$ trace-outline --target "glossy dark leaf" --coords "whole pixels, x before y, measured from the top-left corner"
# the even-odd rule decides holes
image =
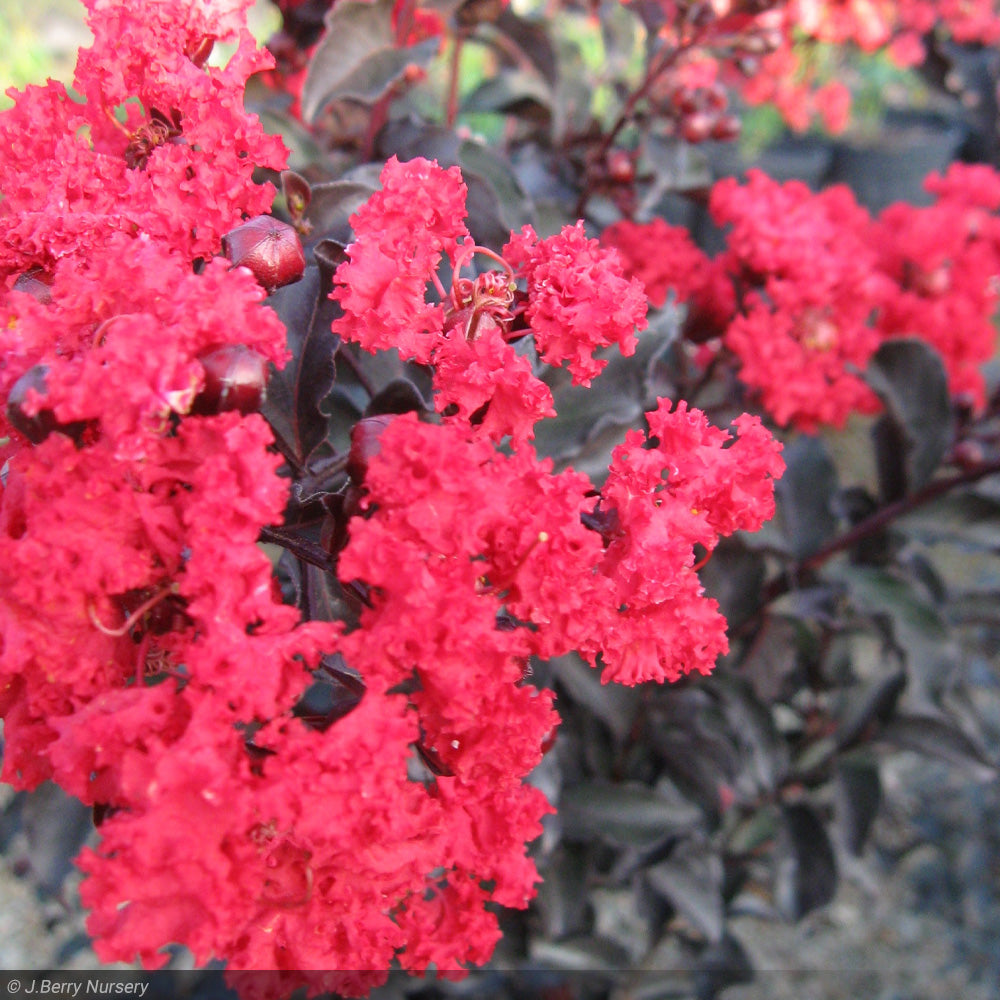
[[[392,22],[393,0],[343,0],[331,8],[325,20],[326,32],[315,51],[309,65],[302,93],[302,112],[304,120],[312,123],[326,104],[333,100],[346,98],[370,104],[382,97],[410,64],[424,65],[437,52],[439,41],[434,37],[405,48],[395,47]]]
[[[540,455],[553,457],[557,462],[575,459],[588,444],[607,429],[625,429],[640,420],[643,410],[643,387],[641,373],[630,360],[613,356],[595,384],[601,391],[573,385],[567,372],[562,369],[552,371],[546,377],[552,389],[557,418],[540,422],[536,427],[535,447]]]
[[[334,380],[334,357],[340,341],[331,331],[331,323],[340,313],[338,305],[327,297],[331,286],[323,280],[320,267],[308,267],[301,281],[277,290],[267,301],[285,325],[292,357],[283,369],[273,374],[269,382],[267,398],[262,410],[280,442],[281,451],[303,469],[314,449],[327,437],[327,418],[320,412],[320,404],[329,392]]]
[[[779,910],[787,919],[798,920],[811,911],[831,901],[836,890],[837,874],[834,852],[823,823],[813,809],[805,803],[782,806],[782,820],[775,855],[774,875],[775,881],[774,890],[775,902]]]
[[[315,680],[306,690],[293,708],[293,714],[311,728],[323,731],[339,719],[350,713],[361,701],[365,692],[365,686],[359,674],[346,667],[340,657],[335,654],[324,658],[320,667],[314,673]]]
[[[699,840],[688,840],[679,845],[666,860],[653,865],[645,871],[645,876],[656,890],[663,894],[675,908],[711,942],[721,942],[725,926],[724,902],[722,897],[723,869],[721,859],[706,842]]]
[[[620,846],[647,847],[693,829],[701,822],[701,810],[677,795],[668,798],[647,786],[636,783],[614,784],[606,781],[592,780],[564,789],[558,806],[566,840],[597,839]]]
[[[996,500],[969,492],[951,494],[918,508],[899,520],[898,527],[905,531],[909,536],[928,543],[949,542],[962,547],[1000,551],[1000,504]]]
[[[345,244],[349,242],[351,237],[349,218],[356,210],[370,198],[375,190],[369,186],[359,182],[339,180],[312,185],[311,198],[305,217],[312,226],[312,238],[327,237]]]
[[[465,140],[459,145],[458,160],[464,174],[475,174],[491,187],[497,198],[502,219],[509,230],[520,230],[522,226],[533,221],[533,209],[508,161],[498,155],[484,143]],[[500,250],[502,245],[498,245],[494,248]]]
[[[856,856],[861,854],[875,818],[881,801],[881,783],[877,761],[869,754],[853,754],[842,757],[837,763],[835,789],[835,814],[841,838],[848,851]]]
[[[790,552],[796,559],[803,559],[815,552],[834,535],[838,523],[833,512],[833,500],[838,488],[836,470],[822,441],[818,438],[802,435],[785,448],[783,454],[787,467],[775,489],[779,516]]]
[[[427,412],[430,408],[415,384],[407,378],[396,378],[383,387],[369,402],[364,412],[365,417],[413,412]]]
[[[947,636],[946,626],[938,610],[915,583],[900,574],[872,567],[844,565],[827,567],[826,574],[847,584],[849,597],[856,610],[863,614],[880,614],[889,616],[897,630],[897,638],[904,642],[904,632],[908,631],[926,640],[944,641]]]
[[[997,764],[986,756],[983,750],[960,730],[957,726],[942,718],[910,716],[890,720],[879,733],[881,739],[903,749],[912,750],[930,757],[940,759],[965,769],[970,775],[978,780],[990,780],[997,775]]]
[[[529,950],[529,959],[546,969],[595,973],[605,972],[610,974],[629,966],[629,954],[620,945],[592,935],[588,935],[559,941],[553,941],[537,938],[532,940]]]
[[[884,343],[869,364],[866,379],[885,404],[887,416],[896,424],[903,447],[906,493],[918,489],[930,479],[950,446],[952,439],[952,413],[947,377],[939,355],[924,341],[900,338]]]
[[[738,940],[730,935],[725,935],[721,940],[711,945],[700,954],[694,974],[694,993],[696,1000],[715,1000],[727,986],[751,982],[754,976],[752,963]]]
[[[720,706],[733,738],[738,741],[741,752],[741,767],[737,780],[738,790],[749,797],[760,792],[770,792],[776,789],[790,768],[787,744],[776,728],[769,709],[759,701],[746,681],[720,671],[711,678],[711,687],[719,698]]]
[[[528,20],[515,13],[510,6],[506,6],[495,22],[495,29],[504,35],[525,55],[532,65],[550,85],[554,86],[558,79],[556,54],[549,34],[542,25]]]
[[[576,654],[570,654],[551,661],[555,676],[573,700],[584,706],[607,725],[618,740],[625,740],[633,725],[641,698],[639,688],[614,684],[602,684],[599,672],[591,667]]]
[[[893,503],[906,495],[909,476],[907,469],[907,453],[908,447],[904,427],[892,416],[884,413],[875,424],[872,430],[872,435],[878,481],[879,495],[883,503]]]
[[[463,112],[483,112],[510,113],[531,119],[546,120],[551,114],[552,95],[545,81],[536,74],[520,70],[505,70],[499,75],[486,80],[462,101]]]
[[[765,564],[763,556],[745,547],[738,538],[724,540],[718,545],[709,561],[699,574],[708,594],[719,602],[721,612],[725,616],[729,629],[735,629],[753,616],[759,609],[765,574]]]
[[[542,918],[545,935],[556,940],[584,932],[587,926],[588,914],[587,855],[583,846],[563,843],[559,846],[554,855],[541,870],[542,881],[538,888],[538,907]]]
[[[905,671],[895,670],[873,680],[863,686],[848,699],[846,707],[839,721],[835,736],[838,747],[842,749],[848,747],[862,737],[867,727],[873,723],[884,723],[889,719],[907,683]]]

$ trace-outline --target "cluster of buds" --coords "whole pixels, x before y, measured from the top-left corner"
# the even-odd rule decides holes
[[[692,87],[675,82],[669,89],[660,109],[665,116],[670,129],[688,143],[697,144],[707,140],[732,141],[739,137],[741,125],[739,118],[727,112],[728,98],[725,87],[717,82],[705,87]]]

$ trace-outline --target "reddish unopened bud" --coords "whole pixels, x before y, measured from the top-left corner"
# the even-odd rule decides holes
[[[726,109],[728,102],[728,98],[726,90],[724,86],[718,83],[715,83],[706,89],[705,95],[706,105],[709,110],[720,112]]]
[[[31,295],[42,304],[48,304],[51,300],[51,287],[44,279],[44,272],[39,268],[34,268],[19,276],[13,285],[13,289]]]
[[[238,410],[242,415],[257,411],[264,400],[266,385],[269,374],[266,359],[244,345],[236,344],[221,347],[205,353],[198,358],[205,371],[204,386],[192,405],[191,412],[200,415],[213,415],[225,411]]]
[[[712,116],[703,112],[697,112],[684,118],[681,124],[681,133],[685,141],[694,144],[700,143],[708,139],[712,132],[715,122]]]
[[[48,366],[39,363],[27,371],[14,383],[8,396],[6,411],[8,422],[34,444],[40,444],[55,430],[69,437],[78,445],[85,442],[86,434],[96,429],[96,421],[78,420],[60,424],[52,409],[45,406],[44,400],[48,395],[47,376],[49,371]]]
[[[383,414],[362,419],[351,430],[351,445],[348,457],[347,470],[354,483],[359,484],[363,482],[371,459],[381,451],[380,438],[385,429],[396,419],[397,414]]]
[[[226,234],[221,240],[224,253],[234,266],[244,266],[252,271],[260,284],[270,292],[279,287],[295,282],[301,278],[305,268],[305,255],[298,235],[293,227],[270,216],[263,215],[252,219]]]
[[[964,440],[956,443],[952,449],[951,462],[961,468],[968,470],[975,469],[983,465],[986,458],[986,453],[982,443],[972,440]]]
[[[635,178],[635,166],[632,158],[626,151],[618,149],[610,151],[607,157],[607,170],[609,178],[614,182],[625,184],[633,182]]]
[[[734,141],[739,137],[741,130],[741,121],[736,117],[731,115],[727,115],[719,118],[712,127],[711,135],[712,139],[720,141]]]

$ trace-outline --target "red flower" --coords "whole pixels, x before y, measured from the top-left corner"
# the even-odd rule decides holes
[[[444,321],[443,306],[426,303],[426,288],[441,266],[443,255],[454,265],[460,242],[468,235],[464,223],[466,190],[458,168],[442,169],[434,162],[418,159],[403,163],[392,157],[381,172],[382,188],[350,218],[356,237],[348,249],[348,260],[336,270],[334,295],[345,314],[333,324],[334,331],[370,351],[398,348],[403,356],[427,364]]]
[[[587,239],[581,222],[572,227],[564,227],[558,235],[541,240],[530,226],[513,235],[502,255],[528,283],[527,317],[540,352],[551,365],[566,362],[575,383],[589,385],[592,378],[602,371],[607,361],[593,357],[595,350],[616,343],[625,356],[635,353],[635,331],[646,327],[645,296],[640,282],[623,277],[621,260],[615,250],[601,248],[597,241]]]

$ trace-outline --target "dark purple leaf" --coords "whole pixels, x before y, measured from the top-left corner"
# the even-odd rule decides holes
[[[825,446],[819,438],[800,436],[785,448],[783,455],[787,466],[785,473],[776,484],[775,490],[780,520],[792,555],[799,559],[804,559],[820,548],[837,530],[837,520],[833,512],[833,499],[837,491],[837,472]]]
[[[908,493],[918,489],[930,479],[950,447],[953,435],[953,417],[947,377],[940,356],[924,341],[900,338],[891,340],[882,345],[872,360],[866,373],[866,379],[885,404],[887,419],[895,423],[895,433],[888,435],[893,445],[902,444],[901,452],[904,462],[904,490]]]
[[[688,839],[678,846],[667,859],[647,869],[645,875],[655,889],[666,897],[677,912],[681,914],[712,942],[722,941],[725,926],[724,903],[722,894],[723,868],[721,859],[705,841]]]
[[[853,754],[840,759],[837,764],[835,790],[835,813],[838,827],[845,846],[855,856],[860,855],[877,813],[881,799],[881,784],[878,765],[874,758],[868,755]]]
[[[806,914],[832,900],[837,886],[837,872],[834,852],[823,823],[812,808],[803,802],[782,807],[782,822],[776,847],[774,874],[775,881],[774,890],[775,902],[779,910],[787,919],[798,920]]]
[[[343,0],[333,6],[325,20],[326,32],[316,49],[310,62],[302,93],[302,114],[305,121],[312,122],[330,101],[347,98],[368,104],[378,101],[411,64],[425,64],[438,51],[439,39],[430,38],[405,48],[395,46],[392,22],[394,0]]]
[[[301,281],[278,290],[267,301],[286,326],[288,343],[292,356],[285,367],[272,375],[268,385],[268,394],[262,412],[274,431],[282,451],[300,470],[304,468],[311,454],[327,435],[328,420],[320,410],[320,404],[332,387],[334,379],[334,357],[340,341],[331,331],[331,323],[340,313],[339,306],[328,298],[329,282],[323,280],[320,267],[312,266],[307,269]]]

